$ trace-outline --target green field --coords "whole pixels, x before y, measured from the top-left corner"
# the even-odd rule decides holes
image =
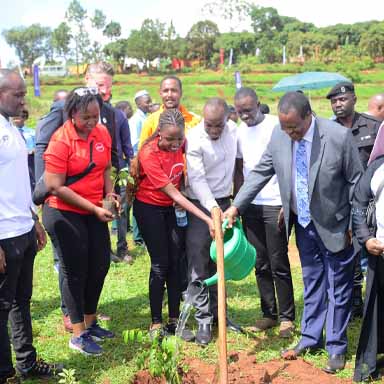
[[[208,98],[217,96],[225,98],[229,104],[233,104],[233,98],[235,91],[234,75],[232,71],[228,70],[222,72],[215,72],[209,71],[191,74],[179,74],[183,84],[183,94],[182,103],[195,113],[201,114],[204,103]],[[27,99],[31,114],[31,118],[28,124],[33,127],[37,119],[48,111],[55,91],[62,88],[70,90],[82,84],[83,78],[70,77],[65,79],[53,78],[43,78],[41,82],[41,98],[33,97],[33,89],[30,78],[26,79],[29,85]],[[141,74],[130,74],[126,75],[116,75],[114,79],[113,94],[113,103],[123,100],[129,100],[133,105],[133,96],[139,89],[147,89],[152,96],[153,100],[157,102],[161,101],[158,94],[159,84],[162,76],[152,76]],[[260,66],[255,72],[242,75],[242,85],[254,88],[259,96],[261,102],[269,104],[271,109],[271,113],[276,113],[276,105],[282,93],[275,93],[270,89],[282,78],[293,74],[283,72],[284,68],[282,65],[282,72],[269,73],[264,71],[264,67]],[[373,95],[384,91],[384,68],[379,66],[374,69],[361,73],[362,82],[356,84],[357,103],[356,110],[362,112],[366,111],[368,99]],[[309,92],[313,109],[319,116],[330,117],[332,113],[329,102],[325,97],[329,89],[324,89]]]

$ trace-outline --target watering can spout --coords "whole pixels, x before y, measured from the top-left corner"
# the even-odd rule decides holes
[[[204,284],[209,287],[210,286],[217,284],[218,278],[217,272],[216,274],[205,280],[204,279]]]

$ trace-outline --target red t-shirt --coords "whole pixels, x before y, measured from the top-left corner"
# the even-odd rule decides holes
[[[162,206],[169,206],[173,205],[173,200],[166,194],[159,189],[171,183],[178,189],[180,189],[180,182],[183,174],[184,166],[184,159],[182,146],[177,152],[171,152],[160,150],[158,146],[159,137],[144,146],[139,152],[140,178],[138,190],[135,197],[140,201],[150,204]]]
[[[86,140],[79,137],[71,121],[67,120],[62,127],[57,130],[52,136],[47,149],[44,155],[45,164],[45,168],[47,172],[71,176],[83,172],[88,166],[90,159],[90,142],[93,141],[93,161],[96,165],[88,174],[68,187],[81,196],[96,205],[101,206],[104,189],[104,173],[107,166],[111,160],[111,138],[109,133],[103,125],[98,124],[93,129]],[[50,196],[46,201],[50,207],[75,212],[82,214],[88,214],[90,213],[73,206],[54,196]]]

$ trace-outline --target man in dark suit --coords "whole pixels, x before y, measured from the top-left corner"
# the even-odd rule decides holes
[[[49,143],[51,137],[56,130],[63,125],[67,118],[64,110],[65,100],[54,101],[51,107],[50,112],[46,115],[37,123],[36,132],[35,167],[35,179],[39,180],[44,171],[44,164],[43,155]],[[111,96],[112,80],[114,73],[113,67],[109,64],[104,62],[98,62],[88,66],[85,78],[85,84],[89,87],[97,87],[100,94],[104,100],[108,100]],[[112,139],[112,147],[111,151],[112,165],[119,170],[119,160],[116,139],[116,121],[115,110],[108,102],[104,102],[100,112],[100,122],[107,127]],[[62,299],[61,306],[63,314],[63,321],[65,330],[72,332],[72,327],[65,304]],[[49,234],[52,242],[55,264],[59,259],[57,255],[60,251],[56,238],[51,234]],[[63,278],[59,267],[59,287],[61,292]]]
[[[355,110],[355,106],[357,99],[353,83],[349,82],[341,82],[333,87],[328,93],[326,97],[330,100],[331,107],[335,116],[335,121],[341,125],[350,129],[355,143],[358,149],[362,164],[365,170],[380,126],[380,121],[374,117],[363,113],[359,113]],[[363,315],[363,311],[362,288],[364,280],[361,264],[361,248],[356,240],[354,244],[356,254],[355,261],[354,282],[352,298],[352,318],[361,318]]]
[[[344,368],[347,345],[346,329],[350,316],[353,275],[353,251],[349,229],[350,213],[353,190],[362,172],[358,151],[354,144],[351,131],[331,121],[316,117],[312,113],[309,101],[302,93],[290,92],[283,96],[278,105],[280,125],[275,127],[270,142],[259,163],[249,174],[231,206],[225,213],[230,223],[240,214],[244,213],[251,202],[273,175],[277,176],[282,201],[287,237],[289,233],[290,223],[295,225],[296,241],[301,261],[304,285],[304,308],[301,330],[301,339],[294,348],[281,352],[284,359],[294,359],[305,352],[323,347],[323,327],[326,322],[326,341],[325,346],[330,356],[325,372],[332,373]]]

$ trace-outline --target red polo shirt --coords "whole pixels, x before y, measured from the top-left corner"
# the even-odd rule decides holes
[[[53,135],[44,156],[45,164],[45,168],[47,172],[71,176],[83,172],[89,164],[90,158],[90,142],[93,141],[93,162],[97,165],[87,175],[68,187],[81,196],[96,205],[101,206],[101,202],[103,197],[104,183],[104,173],[107,166],[111,160],[111,138],[109,133],[103,125],[98,124],[92,130],[87,139],[80,138],[75,129],[71,121],[67,120],[62,127],[57,130]],[[73,206],[54,196],[50,196],[47,200],[49,206],[57,209],[71,211],[83,214],[88,214],[90,213]]]
[[[180,182],[183,174],[184,166],[183,146],[176,152],[171,152],[160,150],[158,146],[159,137],[143,146],[139,153],[140,175],[139,187],[135,197],[140,201],[150,204],[162,206],[169,206],[173,205],[173,200],[166,194],[159,189],[171,183],[178,189],[180,189]]]

